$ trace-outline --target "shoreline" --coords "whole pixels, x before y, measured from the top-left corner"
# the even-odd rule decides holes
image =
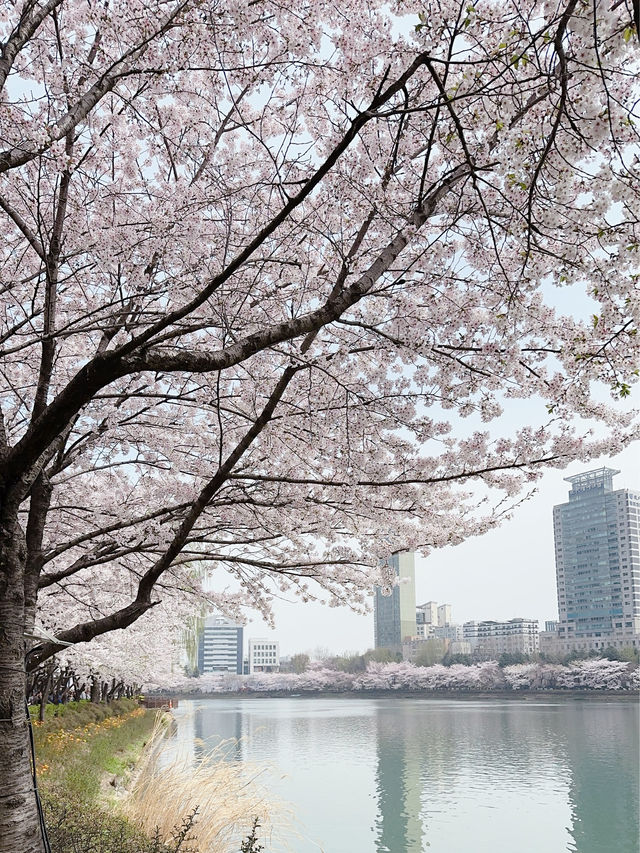
[[[219,699],[223,698],[242,699],[305,698],[343,698],[347,699],[388,698],[392,696],[402,699],[425,699],[470,701],[491,700],[536,701],[563,698],[569,700],[619,700],[640,702],[640,691],[624,690],[590,690],[586,689],[512,690],[473,691],[469,690],[445,691],[389,689],[383,690],[289,691],[261,691],[177,692],[148,693],[148,697],[155,701],[166,697],[167,701],[172,700]]]

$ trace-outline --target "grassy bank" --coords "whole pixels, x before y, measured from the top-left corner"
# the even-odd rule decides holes
[[[122,699],[109,704],[93,704],[87,701],[47,707],[44,723],[37,721],[38,708],[31,707],[38,780],[49,838],[53,853],[236,853],[239,849],[251,853],[262,849],[254,832],[268,816],[272,804],[254,780],[261,772],[226,760],[222,750],[201,757],[196,767],[187,758],[177,758],[157,773],[153,756],[164,735],[164,722],[155,710],[144,709],[134,700]],[[135,766],[137,775],[125,798],[118,798],[117,791],[130,781]]]
[[[134,700],[123,699],[109,704],[95,704],[87,701],[47,707],[44,723],[33,720],[38,779],[51,846],[55,853],[167,853],[172,849],[145,835],[135,824],[118,813],[114,806],[115,789],[126,781],[153,730],[156,712],[144,709]],[[32,716],[37,717],[37,709],[32,708]]]

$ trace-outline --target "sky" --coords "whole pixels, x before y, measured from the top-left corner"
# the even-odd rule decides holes
[[[552,506],[566,501],[570,485],[562,478],[604,466],[620,470],[614,481],[614,488],[640,489],[640,443],[636,443],[619,455],[570,464],[563,472],[555,469],[546,472],[538,483],[535,495],[515,510],[513,518],[485,535],[467,540],[460,545],[434,551],[426,559],[416,554],[416,604],[430,600],[452,604],[453,622],[489,619],[500,620],[521,617],[540,619],[542,631],[545,620],[557,618]],[[347,652],[362,652],[373,646],[373,613],[363,616],[355,614],[347,608],[329,608],[319,604],[280,601],[274,603],[276,626],[272,631],[260,618],[249,621],[245,627],[245,637],[264,637],[279,641],[281,657],[304,651],[314,657]]]

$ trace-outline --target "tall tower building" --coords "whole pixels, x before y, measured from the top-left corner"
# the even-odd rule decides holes
[[[374,621],[375,647],[401,651],[403,639],[416,636],[415,559],[415,554],[409,551],[395,552],[389,559],[389,564],[401,582],[393,587],[390,595],[383,595],[381,588],[376,588],[374,607]]]
[[[571,485],[568,502],[554,507],[553,513],[559,618],[557,644],[558,651],[635,647],[640,646],[640,493],[626,489],[613,490],[612,478],[619,472],[609,468],[602,468],[566,478]]]

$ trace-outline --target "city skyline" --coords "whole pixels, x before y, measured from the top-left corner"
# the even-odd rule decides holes
[[[619,455],[570,464],[565,470],[547,470],[537,485],[537,494],[516,509],[512,519],[481,537],[471,538],[457,546],[434,551],[426,558],[416,553],[416,598],[418,602],[433,600],[452,604],[457,624],[473,620],[506,620],[519,617],[538,619],[542,630],[546,620],[557,620],[556,578],[552,512],[554,506],[567,500],[567,484],[563,478],[600,467],[613,467],[621,471],[617,478],[618,488],[640,489],[640,455],[636,447],[631,447]],[[373,611],[361,617],[345,608],[330,608],[314,603],[276,601],[273,606],[277,624],[273,630],[262,619],[247,619],[246,631],[279,640],[282,656],[303,652],[326,651],[330,653],[361,652],[374,647]]]

